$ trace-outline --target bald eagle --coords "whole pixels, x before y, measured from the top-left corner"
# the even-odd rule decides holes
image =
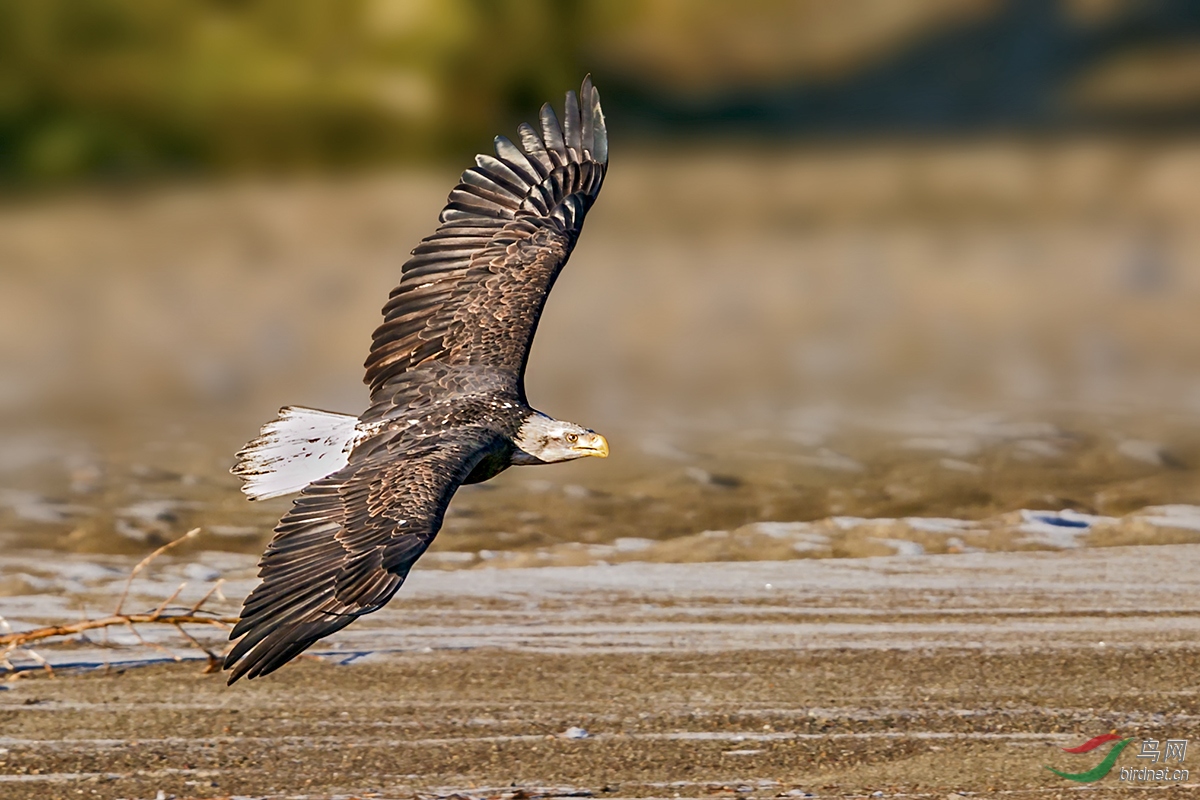
[[[529,351],[546,298],[579,237],[584,219],[599,193],[607,168],[607,136],[599,95],[588,78],[578,94],[567,92],[562,124],[548,103],[540,111],[540,131],[526,123],[519,127],[520,147],[501,135],[494,140],[495,155],[480,154],[450,194],[435,232],[417,244],[386,304],[365,365],[371,403],[360,417],[289,406],[238,454],[232,472],[243,480],[242,491],[253,500],[300,492],[259,562],[260,583],[245,600],[224,665],[232,682],[273,672],[319,640],[387,604],[437,534],[450,501],[459,485],[486,481],[513,465],[546,464],[609,454],[606,439],[588,428],[551,418],[529,406],[523,384]]]

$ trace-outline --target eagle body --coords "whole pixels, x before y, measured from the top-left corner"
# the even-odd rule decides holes
[[[539,127],[520,125],[519,146],[503,136],[495,139],[495,155],[479,155],[451,192],[435,232],[416,245],[388,299],[365,366],[371,404],[360,416],[287,406],[240,453],[232,472],[244,480],[243,490],[252,500],[299,492],[259,563],[261,582],[247,598],[230,638],[237,640],[224,660],[232,682],[273,672],[320,639],[388,603],[437,534],[452,496],[460,485],[488,480],[511,466],[551,463],[608,454],[607,441],[590,429],[533,410],[525,396],[524,377],[529,351],[547,296],[577,242],[586,215],[598,195],[607,167],[607,134],[597,92],[587,78],[578,95],[568,91],[561,124],[549,104],[542,107]]]

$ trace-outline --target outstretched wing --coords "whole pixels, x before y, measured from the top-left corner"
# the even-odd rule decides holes
[[[497,434],[473,427],[452,430],[414,440],[413,436],[384,435],[359,445],[345,468],[306,487],[275,529],[275,536],[259,563],[261,582],[246,600],[230,639],[241,638],[225,658],[224,669],[233,669],[229,684],[245,675],[251,678],[272,672],[318,641],[387,603],[403,583],[411,567],[435,537],[452,496],[480,460],[504,446]]]
[[[445,366],[487,367],[509,376],[510,389],[523,398],[523,370],[545,299],[578,238],[586,214],[600,190],[607,164],[607,137],[599,96],[589,79],[585,79],[579,97],[568,91],[562,126],[548,103],[541,108],[540,132],[526,123],[519,127],[520,147],[502,136],[495,139],[496,156],[480,155],[451,193],[436,232],[422,241],[402,269],[402,277],[383,310],[385,321],[374,333],[372,350],[365,364],[373,405],[408,405],[407,393],[415,391],[411,373],[420,365],[434,360]]]

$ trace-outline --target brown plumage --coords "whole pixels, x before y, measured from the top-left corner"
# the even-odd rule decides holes
[[[578,97],[569,91],[561,126],[549,104],[542,107],[539,131],[524,123],[519,129],[520,147],[502,136],[495,139],[496,156],[480,155],[448,197],[437,231],[416,246],[387,302],[365,366],[371,406],[357,418],[302,409],[287,409],[241,452],[233,471],[247,481],[244,489],[253,499],[301,490],[260,562],[261,583],[248,597],[230,639],[238,639],[224,661],[231,681],[271,673],[318,640],[388,603],[437,532],[457,486],[488,479],[514,463],[546,463],[608,452],[604,438],[580,426],[553,420],[527,406],[523,382],[528,353],[546,297],[576,243],[586,214],[600,190],[607,164],[607,134],[597,92],[586,78]]]
[[[581,122],[579,101],[568,92],[564,132],[548,103],[541,108],[541,136],[526,123],[519,128],[523,150],[501,135],[495,138],[496,156],[478,155],[475,166],[465,171],[440,216],[439,230],[422,241],[402,269],[403,277],[383,308],[384,322],[374,333],[372,350],[365,364],[373,403],[397,403],[390,384],[418,364],[431,360],[454,366],[485,366],[507,377],[512,391],[523,394],[521,378],[544,301],[576,242],[586,214],[600,190],[607,163],[607,139],[598,94],[586,79],[581,92],[586,119]]]

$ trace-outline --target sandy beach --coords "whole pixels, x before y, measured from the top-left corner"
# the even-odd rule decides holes
[[[1101,755],[1070,755],[1060,751],[1109,730],[1140,739],[1194,739],[1200,734],[1195,676],[1200,657],[1200,546],[1082,548],[1058,553],[1002,553],[725,564],[629,564],[573,568],[417,571],[399,601],[331,640],[328,647],[267,679],[226,687],[219,676],[202,674],[203,660],[135,665],[128,657],[164,660],[150,648],[108,648],[110,666],[60,674],[29,673],[0,690],[0,791],[5,798],[360,798],[593,796],[598,797],[929,797],[998,792],[1010,797],[1070,797],[1080,788],[1043,768],[1084,771]],[[1130,783],[1114,774],[1084,789],[1095,797],[1183,796],[1195,790],[1196,781]],[[95,660],[96,642],[39,649],[58,664]],[[1130,748],[1117,766],[1144,766]],[[196,654],[175,640],[179,655]]]

